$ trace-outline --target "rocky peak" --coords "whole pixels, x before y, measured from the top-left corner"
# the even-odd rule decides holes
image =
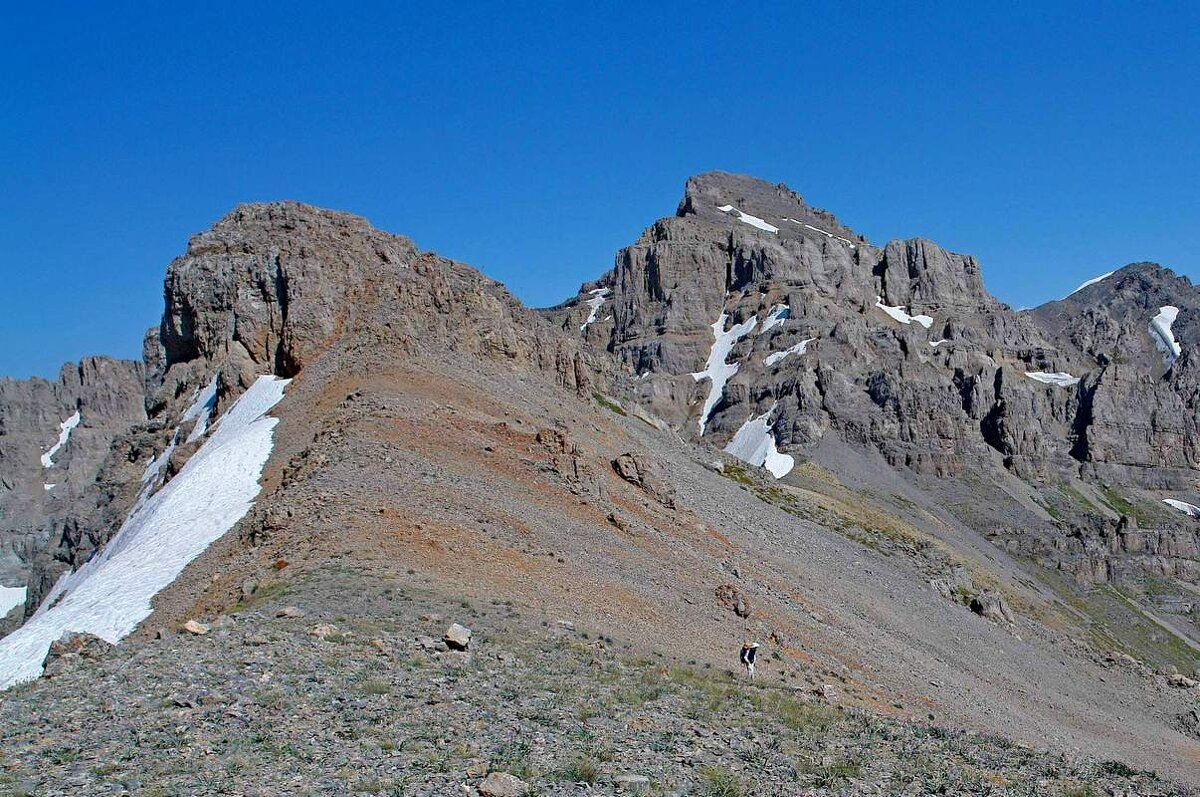
[[[207,231],[191,238],[186,254],[169,264],[164,289],[165,307],[160,336],[166,368],[198,358],[230,360],[239,371],[293,375],[328,344],[346,318],[353,301],[347,293],[379,273],[404,267],[418,254],[410,240],[377,231],[361,216],[324,210],[294,202],[240,205]]]

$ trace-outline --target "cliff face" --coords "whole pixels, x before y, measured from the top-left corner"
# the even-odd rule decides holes
[[[28,586],[35,606],[46,572],[61,569],[65,564],[54,565],[53,551],[58,541],[97,525],[99,493],[96,482],[114,440],[127,432],[132,426],[145,421],[142,364],[94,356],[63,367],[55,381],[0,379],[0,585],[12,588]]]
[[[891,464],[919,477],[968,477],[999,485],[1016,475],[1035,502],[1057,517],[1015,506],[1006,517],[986,520],[983,529],[1090,582],[1132,572],[1193,572],[1190,554],[1166,556],[1153,541],[1128,549],[1116,524],[1136,503],[1155,534],[1187,538],[1182,550],[1195,548],[1196,521],[1161,504],[1162,497],[1200,504],[1197,367],[1194,352],[1200,329],[1200,295],[1190,282],[1155,264],[1132,264],[1034,311],[1016,312],[987,293],[978,261],[921,238],[873,245],[827,212],[814,209],[787,187],[720,172],[690,178],[675,216],[659,220],[617,255],[613,269],[582,288],[577,297],[548,312],[564,330],[610,352],[635,380],[630,395],[689,437],[741,452],[758,451],[751,464],[763,464],[772,450],[803,460],[830,438],[877,451]],[[1082,480],[1098,489],[1142,490],[1125,498],[1057,506],[1056,486]],[[750,422],[768,429],[769,441]]]

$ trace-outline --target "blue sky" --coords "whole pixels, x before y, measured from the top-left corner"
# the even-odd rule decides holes
[[[6,10],[0,51],[0,375],[53,375],[62,363],[92,353],[139,357],[142,332],[159,319],[164,268],[188,240],[239,202],[289,198],[356,212],[426,248],[471,263],[533,305],[553,304],[612,265],[613,254],[658,217],[673,213],[688,174],[718,168],[785,182],[875,241],[920,235],[980,257],[989,289],[1016,307],[1062,295],[1087,278],[1135,260],[1156,260],[1195,279],[1200,276],[1195,237],[1200,223],[1200,18],[1194,4],[846,4],[601,4],[581,10],[578,4],[363,4],[351,9],[296,0],[288,4],[35,4]]]

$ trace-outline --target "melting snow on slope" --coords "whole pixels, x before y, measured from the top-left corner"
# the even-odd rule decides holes
[[[930,341],[929,344],[932,348],[936,349],[941,345],[947,342],[947,340],[943,338],[936,341]]]
[[[79,424],[81,420],[80,412],[77,409],[74,414],[60,424],[60,431],[58,440],[49,450],[42,454],[41,459],[41,463],[44,468],[51,468],[55,466],[52,458],[68,441],[72,432]]]
[[[1173,333],[1172,326],[1178,315],[1179,308],[1168,305],[1160,307],[1160,311],[1151,321],[1149,325],[1149,331],[1157,347],[1162,354],[1164,365],[1170,367],[1181,353],[1181,348]]]
[[[753,317],[740,324],[732,326],[729,330],[725,330],[725,323],[728,317],[728,313],[722,313],[712,327],[715,338],[704,370],[690,374],[698,383],[707,377],[711,382],[710,392],[705,402],[699,421],[700,435],[704,433],[709,416],[723,394],[724,386],[738,371],[738,364],[727,364],[726,359],[735,344],[753,330],[757,323],[757,317]]]
[[[786,320],[791,317],[791,311],[789,305],[781,304],[776,306],[766,318],[759,332],[760,335],[765,333],[775,326],[782,326]]]
[[[928,329],[932,326],[934,319],[926,315],[921,315],[911,316],[905,311],[903,306],[897,306],[893,307],[884,305],[881,297],[877,297],[877,301],[875,306],[882,310],[894,319],[906,325],[915,322]]]
[[[733,213],[741,221],[757,228],[774,234],[779,232],[779,228],[772,225],[760,218],[746,213],[731,205],[718,206],[718,210],[728,213]]]
[[[595,322],[598,311],[605,300],[610,291],[610,288],[600,288],[590,291],[591,298],[584,303],[591,309],[589,315],[580,328],[581,332],[585,330],[587,326]]]
[[[0,641],[0,690],[39,676],[48,646],[67,631],[91,633],[115,644],[151,613],[151,599],[178,576],[185,566],[237,523],[248,512],[260,489],[258,480],[273,447],[273,430],[278,420],[265,415],[280,400],[289,381],[263,375],[225,414],[214,431],[174,479],[134,509],[108,545],[79,569],[60,578],[33,617],[23,626]]]
[[[48,483],[44,483],[43,486],[45,491],[49,491],[55,488],[57,484]]]
[[[781,361],[790,355],[795,354],[801,354],[805,353],[809,343],[815,341],[817,338],[810,338],[801,341],[785,350],[768,355],[764,360],[764,364],[769,367]]]
[[[1111,271],[1107,273],[1086,281],[1080,285],[1075,289],[1062,298],[1066,299],[1085,288],[1102,281],[1113,275],[1116,271]]]
[[[196,423],[185,442],[189,444],[196,441],[205,434],[212,413],[216,406],[217,398],[218,375],[214,374],[209,384],[199,391],[191,406],[187,409],[181,418],[181,422],[196,419]]]
[[[784,217],[784,221],[789,221],[802,226],[808,229],[826,236],[831,239],[835,239],[844,242],[852,248],[856,248],[855,244],[848,239],[834,234],[830,232],[807,223],[788,217]]]
[[[26,599],[27,587],[8,587],[0,586],[0,618],[4,617],[15,608],[24,604]]]
[[[1079,377],[1074,377],[1068,373],[1064,372],[1024,372],[1027,377],[1046,384],[1056,385],[1062,387],[1069,387],[1077,384],[1081,381]]]
[[[764,467],[778,479],[787,474],[795,465],[794,457],[778,452],[769,419],[774,410],[773,406],[769,411],[756,418],[752,418],[744,423],[723,451],[742,461],[755,466]]]
[[[1184,513],[1194,517],[1200,518],[1200,507],[1186,502],[1174,499],[1163,499],[1163,502]]]

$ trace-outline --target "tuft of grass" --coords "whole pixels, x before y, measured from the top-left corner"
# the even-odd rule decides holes
[[[595,759],[587,756],[582,756],[561,769],[556,773],[559,779],[565,782],[576,783],[585,783],[592,786],[599,781],[601,776],[600,765]]]
[[[380,678],[371,678],[363,682],[360,687],[361,691],[367,695],[382,695],[389,694],[391,690],[390,682],[386,679]]]
[[[747,793],[745,785],[737,775],[728,769],[714,765],[710,765],[703,768],[700,773],[701,780],[698,793],[703,797],[746,797]]]

